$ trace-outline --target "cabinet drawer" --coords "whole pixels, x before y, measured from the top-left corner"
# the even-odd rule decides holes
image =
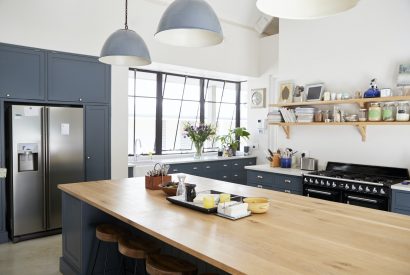
[[[214,178],[218,180],[230,182],[232,181],[231,175],[230,171],[226,171],[228,172],[220,172],[216,173]]]
[[[236,183],[245,184],[246,184],[246,172],[242,170],[234,171],[236,170],[234,170],[231,175],[232,182]]]
[[[232,169],[232,161],[220,161],[218,162],[219,170],[221,170],[226,171]]]
[[[240,170],[244,168],[245,164],[244,160],[238,160],[240,159],[231,161],[231,165],[233,170]]]
[[[285,190],[302,190],[302,177],[292,176],[285,175],[275,174],[273,184],[274,188],[277,188]]]
[[[395,209],[400,209],[406,211],[410,211],[410,192],[403,191],[397,190],[393,190],[392,193],[392,208]]]
[[[295,190],[287,188],[277,188],[273,187],[274,192],[275,191],[287,193],[292,194],[302,195],[303,191],[302,193],[302,190]]]
[[[189,169],[190,168],[186,165],[182,164],[172,164],[174,165],[170,165],[169,173],[188,173]]]
[[[266,189],[273,190],[271,186],[261,184],[251,183],[247,182],[249,183],[246,185],[253,187],[264,189]]]
[[[273,186],[274,180],[274,175],[269,173],[254,171],[248,171],[247,174],[247,180],[248,184],[251,183],[256,184],[260,184],[269,186]]]
[[[243,160],[244,166],[247,166],[256,165],[256,158],[250,158]]]

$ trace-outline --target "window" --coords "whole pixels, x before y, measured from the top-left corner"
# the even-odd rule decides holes
[[[138,154],[165,154],[186,153],[194,151],[192,143],[184,134],[183,127],[186,122],[197,123],[203,122],[212,124],[217,127],[217,134],[225,134],[229,129],[241,126],[244,127],[246,123],[246,93],[240,93],[244,83],[172,74],[131,69],[129,73],[129,89],[128,94],[129,124],[128,151],[129,155]],[[206,151],[215,151],[220,144],[215,140],[205,143]]]

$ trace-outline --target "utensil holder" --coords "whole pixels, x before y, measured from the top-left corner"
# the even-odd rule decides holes
[[[292,159],[290,158],[281,158],[281,168],[291,168],[292,163]]]
[[[159,190],[161,189],[160,185],[164,183],[170,182],[172,178],[172,177],[168,175],[166,176],[154,176],[156,177],[150,176],[145,176],[145,187],[146,189],[155,190]]]

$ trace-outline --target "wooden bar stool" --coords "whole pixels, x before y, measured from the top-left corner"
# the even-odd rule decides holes
[[[146,271],[145,265],[145,261],[148,255],[160,253],[160,247],[153,241],[138,237],[129,235],[127,236],[122,236],[118,241],[118,249],[121,255],[119,274],[121,273],[121,269],[123,265],[124,260],[124,256],[135,260],[134,269],[134,275],[137,274],[138,261],[142,262],[143,271],[144,275]]]
[[[120,227],[116,225],[110,224],[101,224],[96,227],[96,237],[98,241],[96,254],[92,268],[91,273],[92,274],[93,274],[98,257],[101,242],[110,243],[117,243],[120,237],[125,235],[129,235],[130,233]],[[109,247],[107,247],[105,255],[104,268],[104,275],[106,272],[107,263],[108,257]]]
[[[169,255],[149,255],[146,262],[146,270],[148,274],[153,275],[195,275],[197,272],[197,267],[193,264],[185,260],[180,259]]]

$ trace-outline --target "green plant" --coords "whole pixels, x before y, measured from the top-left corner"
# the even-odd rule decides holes
[[[224,135],[218,136],[218,138],[221,142],[221,145],[226,149],[233,149],[231,150],[236,151],[240,148],[239,147],[240,138],[247,139],[249,139],[250,133],[243,127],[239,127],[237,128],[228,130],[228,134]]]

